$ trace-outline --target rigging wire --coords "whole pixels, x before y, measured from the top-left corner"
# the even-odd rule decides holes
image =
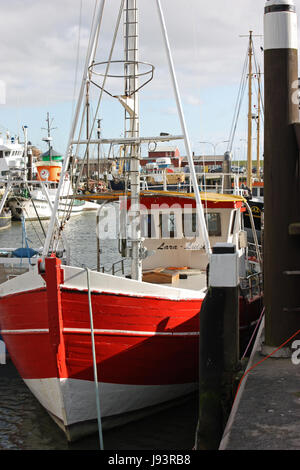
[[[243,100],[246,87],[249,77],[247,73],[247,69],[249,61],[249,48],[247,48],[246,58],[244,63],[242,75],[236,104],[234,112],[234,116],[232,125],[230,133],[229,142],[227,149],[228,152],[232,151],[235,136]],[[261,118],[263,123],[264,106],[263,99],[263,95],[261,86],[261,83],[256,85],[257,95],[259,90],[260,92]],[[253,39],[252,40],[252,47],[254,60],[255,70],[256,75],[261,74],[254,46]]]
[[[84,165],[86,159],[87,153],[87,149],[91,140],[100,106],[102,102],[103,92],[107,78],[107,77],[111,63],[113,53],[119,29],[123,11],[125,2],[125,0],[121,0],[121,4],[114,33],[112,44],[109,56],[107,63],[106,69],[102,84],[100,95],[98,101],[96,110],[91,128],[90,133],[85,152],[83,159],[82,159],[80,172],[77,180],[74,193],[76,194],[78,190],[80,180],[82,176]],[[68,212],[67,217],[69,216],[73,206],[74,202],[74,197],[71,201]],[[77,146],[75,156],[78,150],[81,133],[80,131],[79,137],[77,142]],[[85,113],[83,113],[83,117],[84,118]],[[82,120],[83,125],[83,119]]]
[[[232,125],[230,133],[229,142],[227,149],[227,151],[231,152],[233,146],[237,125],[239,116],[246,87],[247,81],[247,73],[246,73],[248,65],[248,58],[249,50],[247,49],[246,57],[244,63],[241,79],[236,103]]]
[[[255,68],[257,76],[259,74],[261,75],[260,67],[257,60],[255,49],[253,47],[253,53]],[[260,97],[260,102],[262,114],[263,117],[264,115],[264,108],[263,91],[261,85],[261,81],[259,85]]]
[[[72,111],[71,115],[73,120],[74,117],[75,107],[76,91],[78,78],[79,62],[80,51],[81,41],[82,18],[82,14],[83,0],[80,0],[79,14],[78,29],[78,36],[77,47],[76,58],[75,69],[74,84],[72,104]]]
[[[60,227],[55,227],[53,231],[52,238],[52,247],[53,251],[55,251],[54,244],[54,240],[57,239],[57,242],[56,247],[58,244],[59,235],[64,228],[64,226],[68,218],[65,217],[65,213],[66,209],[64,209],[64,213],[63,213]],[[88,50],[90,49],[92,37],[92,32],[95,24],[97,8],[99,0],[95,0],[95,2],[91,25],[89,41],[88,46]],[[67,192],[67,196],[71,195],[70,194],[70,190],[72,187],[72,176],[71,174],[71,179],[69,187]],[[62,186],[62,192],[64,192],[65,184],[66,184],[66,180],[64,180]],[[68,152],[71,152],[71,146],[68,150]],[[82,18],[82,11],[80,14],[80,18]],[[82,129],[81,127],[80,132],[81,134]],[[74,91],[75,89],[75,84],[74,86]],[[76,152],[75,155],[76,157]]]

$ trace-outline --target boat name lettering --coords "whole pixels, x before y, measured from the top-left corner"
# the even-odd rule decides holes
[[[156,249],[161,250],[177,250],[178,248],[178,246],[176,245],[166,245],[164,242]]]

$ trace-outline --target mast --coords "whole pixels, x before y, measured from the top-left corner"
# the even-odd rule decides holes
[[[252,37],[253,31],[250,31],[249,42],[249,67],[248,90],[248,140],[247,163],[247,185],[252,191],[252,62],[253,48]]]
[[[23,126],[24,138],[24,157],[26,173],[25,173],[27,180],[32,178],[29,178],[29,171],[28,152],[28,126]]]
[[[134,91],[138,89],[138,51],[139,41],[138,18],[138,0],[126,0],[124,11],[124,20],[125,68],[124,72],[125,78],[125,91],[123,99],[120,97],[122,103],[125,108],[125,138],[139,138],[139,97],[137,92]],[[130,178],[131,200],[131,209],[130,213],[132,260],[131,275],[132,279],[138,280],[142,280],[142,261],[140,256],[141,250],[140,210],[140,144],[136,143],[131,145],[130,154]]]
[[[89,76],[86,82],[86,136],[88,142],[90,135],[90,103],[89,99],[90,79],[90,74],[89,72]],[[87,190],[89,187],[90,173],[89,150],[89,146],[87,146],[86,151],[86,160],[87,170],[86,174],[87,178]]]
[[[98,122],[97,131],[97,138],[99,139],[99,143],[97,145],[97,154],[98,172],[98,185],[100,182],[100,147],[101,129],[101,119],[98,119],[97,124]]]
[[[52,150],[51,141],[52,143],[51,131],[57,128],[52,128],[51,126],[53,122],[53,118],[51,122],[50,121],[50,116],[48,111],[47,116],[47,120],[46,118],[47,127],[45,128],[41,128],[47,131],[47,137],[43,138],[42,140],[46,142],[48,145],[49,153],[50,161],[51,159],[52,155],[51,148]]]
[[[260,124],[261,104],[261,73],[259,68],[258,75],[258,105],[257,124],[257,166],[256,164],[257,172],[257,178],[260,182]]]

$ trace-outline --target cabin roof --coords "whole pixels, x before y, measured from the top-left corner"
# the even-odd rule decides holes
[[[46,157],[62,157],[62,154],[58,152],[54,149],[51,147],[49,151],[49,149],[41,155],[41,158]]]
[[[166,203],[183,205],[187,203],[196,206],[195,193],[185,193],[173,191],[161,191],[143,190],[140,194],[141,203],[146,205],[151,204],[162,204]],[[200,192],[202,202],[207,204],[210,207],[241,207],[246,200],[242,196],[207,192]],[[91,200],[110,200],[112,201],[121,199],[122,197],[126,197],[130,198],[130,191],[126,193],[123,191],[111,191],[109,192],[99,193],[84,195],[76,195],[76,199]]]
[[[246,200],[241,196],[229,194],[228,195],[221,193],[204,192],[200,192],[202,202],[203,201],[208,201],[217,203],[220,202],[243,202]],[[188,199],[195,200],[195,193],[186,193],[175,191],[154,191],[148,190],[146,191],[141,191],[141,197],[157,196],[162,198],[175,197],[181,199]]]

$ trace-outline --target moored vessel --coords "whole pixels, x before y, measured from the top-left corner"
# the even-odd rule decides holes
[[[39,160],[33,163],[32,171],[36,176],[36,180],[21,180],[19,185],[14,185],[13,193],[8,200],[8,205],[11,211],[14,220],[43,220],[51,218],[53,204],[55,200],[62,167],[63,158],[61,154],[53,149],[51,143],[49,114],[47,118],[48,126],[48,137],[44,139],[49,143],[49,147],[47,151],[42,154]],[[73,184],[69,172],[64,175],[64,181],[57,217],[62,218],[68,211],[68,216],[78,215],[84,212],[93,210],[96,211],[98,207],[95,203],[80,201],[75,198],[71,207],[68,198],[73,196]]]
[[[34,269],[0,285],[0,328],[11,357],[23,379],[35,396],[65,432],[69,440],[74,440],[96,430],[126,422],[195,390],[198,384],[198,360],[199,314],[207,288],[207,277],[212,245],[221,242],[232,243],[236,247],[240,279],[261,275],[258,252],[256,261],[248,259],[246,234],[242,229],[242,216],[245,200],[239,196],[199,193],[190,145],[181,105],[160,0],[157,4],[183,135],[190,166],[194,193],[173,193],[169,191],[141,191],[139,166],[141,142],[153,142],[153,138],[141,138],[139,132],[139,117],[138,4],[137,0],[122,1],[118,19],[118,27],[123,14],[125,25],[125,61],[121,61],[124,68],[125,92],[116,97],[125,109],[125,137],[113,140],[126,147],[123,153],[130,163],[129,184],[122,193],[106,193],[93,197],[120,201],[113,206],[119,209],[117,237],[122,258],[130,261],[130,273],[120,276],[69,265],[58,258],[58,245],[61,240],[64,224],[57,223],[61,197],[69,164],[71,145],[84,145],[82,138],[74,136],[84,99],[87,77],[93,78],[99,64],[95,63],[96,42],[103,15],[104,1],[100,4],[92,31],[80,94],[65,159],[63,163],[42,256]],[[241,328],[251,325],[258,318],[261,295],[258,285],[257,291],[247,293],[245,288],[240,296]],[[97,239],[107,236],[112,227],[102,211],[105,206],[99,205]]]

